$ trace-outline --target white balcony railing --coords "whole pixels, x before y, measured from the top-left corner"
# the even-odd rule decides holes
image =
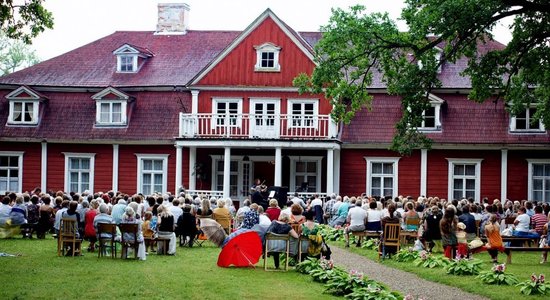
[[[336,138],[337,132],[337,124],[333,122],[329,115],[319,115],[315,116],[311,115],[265,115],[243,114],[213,114],[209,113],[189,114],[180,113],[180,119],[179,136],[187,138],[193,137],[200,138],[217,138],[221,137],[232,138],[287,139],[331,139]]]

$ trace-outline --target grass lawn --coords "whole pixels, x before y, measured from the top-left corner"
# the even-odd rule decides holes
[[[462,276],[448,275],[443,268],[436,268],[432,269],[415,266],[413,262],[397,262],[391,259],[385,259],[382,264],[416,274],[420,277],[427,280],[457,287],[463,290],[497,300],[501,299],[504,300],[515,299],[513,300],[528,299],[536,300],[541,299],[549,299],[550,296],[528,296],[524,295],[519,292],[520,287],[509,286],[486,285],[474,276]],[[550,275],[550,262],[543,265],[539,264],[540,258],[540,253],[520,252],[514,252],[513,257],[512,264],[506,266],[506,272],[514,274],[518,277],[519,281],[529,280],[532,273]],[[365,256],[374,260],[378,259],[377,251],[359,248],[352,246],[346,249],[354,253]],[[489,256],[486,252],[482,252],[475,255],[474,257],[483,261],[482,271],[489,270],[493,267]],[[506,262],[506,254],[499,254],[499,262]],[[344,242],[329,242],[343,248]]]
[[[0,257],[0,299],[95,299],[133,298],[162,299],[281,299],[290,296],[294,299],[337,299],[325,293],[323,285],[313,282],[310,277],[297,273],[293,269],[286,272],[264,272],[262,259],[256,269],[246,268],[222,268],[215,266],[220,249],[209,244],[202,247],[186,248],[178,248],[175,256],[159,256],[150,253],[145,261],[114,259],[109,257],[97,258],[97,253],[85,253],[83,257],[56,257],[56,242],[49,234],[45,240],[14,238],[0,241],[0,252],[13,254],[20,253],[20,257]],[[84,242],[84,249],[89,243]],[[271,257],[268,262],[273,263]]]

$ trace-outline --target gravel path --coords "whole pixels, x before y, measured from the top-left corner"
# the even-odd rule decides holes
[[[454,287],[449,286],[425,280],[414,274],[388,267],[365,257],[350,252],[332,245],[331,249],[332,253],[331,257],[335,265],[342,266],[348,270],[352,269],[363,272],[369,279],[373,279],[385,284],[393,290],[399,291],[404,295],[410,294],[416,297],[415,299],[419,297],[425,300],[449,299],[465,300],[463,299],[474,300],[488,299],[481,296],[469,293]]]

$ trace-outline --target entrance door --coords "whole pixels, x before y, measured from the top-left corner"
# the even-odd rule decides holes
[[[250,110],[251,114],[251,137],[268,138],[279,138],[279,99],[251,99],[251,106]]]
[[[274,184],[274,176],[275,166],[271,162],[265,161],[258,161],[254,162],[254,179],[258,177],[261,181],[265,181],[264,185],[269,186],[267,187],[275,185]]]

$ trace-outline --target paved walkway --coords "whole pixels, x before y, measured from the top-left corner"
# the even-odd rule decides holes
[[[391,289],[401,292],[404,296],[408,294],[415,296],[415,299],[420,298],[427,300],[431,300],[444,299],[448,300],[453,299],[462,300],[466,299],[471,300],[477,300],[488,299],[481,296],[469,293],[454,287],[449,286],[425,280],[414,274],[388,267],[365,257],[350,252],[332,245],[332,257],[335,265],[343,267],[350,271],[352,269],[363,272],[369,278],[385,284]]]

